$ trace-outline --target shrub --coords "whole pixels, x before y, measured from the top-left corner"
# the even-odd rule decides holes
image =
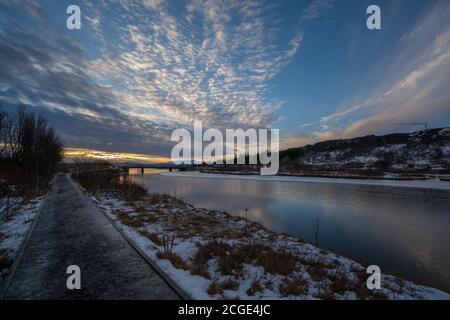
[[[157,254],[156,254],[159,259],[165,259],[170,261],[174,267],[178,268],[179,269],[188,270],[189,268],[188,266],[182,258],[178,255],[174,253],[170,252],[164,252],[158,251]]]
[[[8,258],[8,257],[5,251],[4,250],[0,250],[0,272],[3,269],[9,269],[12,264],[12,260]]]
[[[242,270],[243,264],[255,264],[264,268],[266,272],[274,274],[289,275],[296,270],[297,258],[290,252],[272,249],[271,247],[260,244],[250,244],[238,246],[234,248],[224,242],[212,241],[199,247],[194,257],[193,262],[194,269],[197,274],[206,274],[206,266],[208,261],[213,258],[217,258],[219,271],[225,275],[238,275]]]
[[[306,294],[308,289],[307,283],[304,279],[299,276],[298,276],[293,279],[286,278],[281,284],[280,283],[279,290],[280,294],[284,297],[286,297],[290,295],[296,296],[300,296]]]
[[[151,233],[145,230],[141,230],[140,233],[140,234],[144,236],[150,240],[157,245],[160,246],[162,245],[162,242],[159,237],[158,234],[154,233]]]
[[[253,296],[258,292],[262,292],[263,290],[263,288],[260,282],[260,281],[259,277],[258,279],[253,279],[251,283],[250,288],[246,291],[247,295],[252,296]]]
[[[222,288],[225,290],[237,290],[239,287],[238,283],[234,280],[230,278],[221,283]]]
[[[212,281],[207,290],[207,292],[209,295],[222,294],[223,294],[224,291],[222,287],[218,282],[214,281]]]

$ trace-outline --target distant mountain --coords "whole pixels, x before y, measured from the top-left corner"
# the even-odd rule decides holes
[[[311,169],[318,168],[329,170],[353,169],[360,170],[399,171],[450,172],[450,127],[410,133],[400,133],[377,136],[373,135],[343,140],[334,140],[322,142],[297,148],[288,149],[280,152],[280,158],[282,165],[285,169],[294,168],[307,168]]]

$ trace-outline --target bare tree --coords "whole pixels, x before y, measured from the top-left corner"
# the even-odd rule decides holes
[[[26,173],[30,175],[36,188],[41,187],[52,176],[56,163],[62,160],[62,156],[63,144],[53,128],[49,127],[47,120],[40,115],[36,116],[35,114],[26,112],[22,107],[16,114],[8,113],[0,111],[0,161],[13,163],[23,168]]]

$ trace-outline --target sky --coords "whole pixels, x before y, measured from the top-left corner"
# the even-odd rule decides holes
[[[22,105],[32,112],[43,113],[61,136],[66,146],[75,150],[85,149],[168,157],[174,144],[170,140],[172,130],[179,128],[190,128],[195,120],[202,121],[205,128],[269,128],[280,129],[281,148],[294,147],[329,139],[349,138],[364,135],[411,131],[421,127],[396,123],[428,122],[430,127],[450,126],[450,0],[277,0],[273,1],[251,0],[145,0],[55,1],[0,0],[0,104],[2,109],[13,111]],[[66,27],[67,7],[74,3],[81,8],[82,30],[70,30]],[[367,6],[377,4],[381,10],[382,30],[369,30],[366,26]]]

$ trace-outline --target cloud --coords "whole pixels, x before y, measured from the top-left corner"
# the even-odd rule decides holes
[[[275,111],[280,107],[280,101],[267,98],[269,87],[269,80],[275,77],[289,62],[299,48],[301,40],[297,35],[289,42],[280,44],[273,36],[275,31],[267,17],[267,4],[261,1],[213,1],[190,1],[186,6],[186,14],[176,17],[167,9],[161,9],[151,15],[152,24],[138,25],[129,24],[121,34],[121,41],[126,49],[115,55],[101,57],[92,63],[91,71],[106,80],[113,78],[124,88],[123,94],[131,105],[131,112],[135,114],[149,113],[156,114],[169,121],[191,123],[195,120],[200,120],[209,126],[221,127],[234,126],[248,126],[265,127],[279,118]],[[135,12],[131,12],[126,20],[134,20],[140,16]]]
[[[163,122],[147,121],[140,119],[134,119],[121,110],[125,101],[109,87],[98,84],[88,72],[91,63],[84,50],[61,34],[54,35],[60,40],[65,40],[54,44],[49,37],[45,38],[31,32],[23,31],[19,28],[8,28],[0,32],[0,105],[7,110],[13,110],[20,105],[28,106],[31,111],[36,111],[45,114],[63,137],[66,143],[73,146],[86,146],[97,148],[104,146],[117,150],[149,150],[152,146],[159,152],[168,153],[169,147],[159,145],[164,137],[169,135],[173,128]],[[111,141],[115,146],[108,146]]]
[[[129,1],[116,0],[94,3],[83,1],[83,17],[89,22],[77,33],[68,32],[62,24],[49,18],[49,8],[32,1],[0,1],[3,20],[0,25],[0,101],[4,107],[12,109],[19,105],[26,105],[35,110],[45,112],[70,146],[114,149],[135,152],[151,149],[167,153],[171,131],[175,128],[191,125],[194,120],[201,120],[206,127],[230,128],[267,127],[279,119],[278,111],[284,102],[271,96],[272,80],[287,66],[298,51],[303,40],[301,26],[281,24],[276,8],[279,4],[258,0],[243,1],[233,0],[191,0],[176,6],[163,0]],[[332,7],[332,1],[315,0],[304,12],[298,11],[298,21],[306,21],[318,18],[321,14]],[[281,31],[287,31],[288,37],[280,37]]]
[[[307,126],[315,131],[308,135],[311,141],[339,138],[348,138],[368,134],[378,134],[402,130],[409,127],[400,128],[394,123],[411,123],[428,121],[432,126],[448,126],[450,117],[450,96],[448,92],[448,83],[450,83],[450,22],[448,18],[450,14],[450,3],[438,0],[411,30],[405,33],[392,55],[393,59],[388,64],[383,66],[384,74],[379,80],[379,86],[373,88],[371,95],[361,102],[343,108],[334,113],[321,117],[319,121]]]
[[[111,162],[128,162],[151,163],[167,163],[172,162],[170,158],[146,155],[142,154],[136,154],[113,152],[107,152],[95,150],[86,149],[78,148],[65,148],[64,155],[65,161],[70,162],[75,161],[78,159],[90,159],[103,160]]]
[[[318,18],[326,12],[334,7],[334,0],[316,0],[311,2],[309,6],[305,9],[302,15],[300,20],[301,22],[305,22],[309,20],[313,20]]]
[[[164,0],[143,0],[144,6],[145,6],[152,9],[158,9],[164,2]]]

